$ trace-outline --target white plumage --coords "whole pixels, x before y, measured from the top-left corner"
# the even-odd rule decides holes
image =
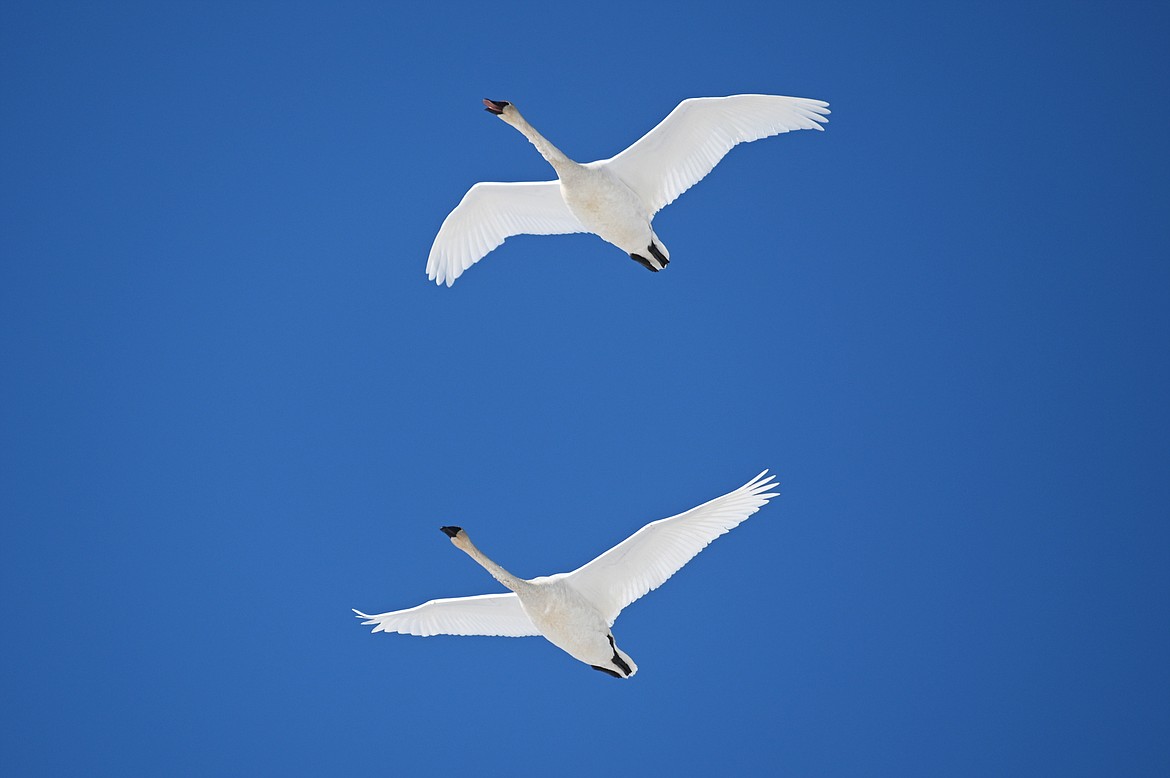
[[[591,232],[624,251],[652,271],[661,270],[669,261],[669,253],[650,227],[654,215],[707,175],[735,145],[798,129],[823,129],[828,104],[820,100],[770,95],[738,95],[684,100],[660,124],[627,149],[612,158],[584,164],[575,163],[537,132],[509,102],[484,100],[486,108],[525,135],[557,172],[557,182],[476,183],[444,221],[428,256],[427,271],[430,280],[450,286],[464,271],[512,235]]]
[[[765,471],[740,488],[676,516],[648,524],[616,546],[572,572],[525,580],[515,577],[484,555],[469,539],[466,532],[456,526],[442,528],[455,545],[467,553],[512,592],[433,600],[410,609],[370,615],[354,610],[375,631],[427,636],[441,634],[521,637],[541,635],[579,660],[616,677],[631,677],[638,668],[616,645],[610,628],[623,608],[661,585],[716,538],[734,528],[774,497],[775,478]]]

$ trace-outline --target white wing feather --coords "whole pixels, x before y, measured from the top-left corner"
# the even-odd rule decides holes
[[[394,632],[419,636],[448,635],[477,635],[515,637],[536,636],[541,634],[525,613],[517,596],[512,592],[465,597],[437,599],[409,609],[374,615],[369,615],[353,609],[360,618],[367,619],[363,624],[375,626],[372,632]]]
[[[735,145],[798,129],[823,129],[828,103],[819,100],[781,96],[749,94],[724,97],[692,98],[683,101],[656,127],[621,153],[598,164],[608,167],[638,194],[651,215],[672,202],[707,175]]]
[[[474,185],[444,221],[432,246],[427,263],[428,278],[439,284],[451,285],[464,271],[511,236],[519,234],[563,234],[587,231],[570,211],[562,198],[558,181],[545,182],[519,182],[513,183],[481,182]]]
[[[650,523],[619,544],[590,562],[565,576],[566,581],[592,601],[611,626],[622,609],[662,584],[715,539],[740,524],[777,494],[769,491],[776,486],[773,476],[766,476],[766,470],[739,489],[678,515]]]

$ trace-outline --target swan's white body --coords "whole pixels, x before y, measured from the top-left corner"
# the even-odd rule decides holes
[[[594,560],[572,572],[526,580],[515,577],[487,557],[472,544],[465,531],[456,527],[443,528],[455,545],[466,552],[512,592],[433,600],[413,608],[375,615],[354,611],[377,631],[427,636],[442,634],[522,637],[541,635],[578,660],[616,677],[630,677],[638,670],[632,659],[616,647],[611,628],[623,608],[662,584],[717,537],[736,527],[773,497],[774,478],[765,471],[739,489],[676,516],[651,523]]]
[[[655,214],[708,174],[734,145],[798,129],[822,129],[828,104],[820,100],[769,95],[737,95],[725,97],[684,99],[660,124],[616,157],[584,164],[575,163],[538,133],[510,103],[485,101],[491,111],[526,136],[557,172],[558,181],[508,183],[484,182],[474,185],[442,224],[428,257],[427,272],[430,279],[449,286],[468,268],[512,235],[592,232],[656,272],[666,265],[670,256],[650,225]]]

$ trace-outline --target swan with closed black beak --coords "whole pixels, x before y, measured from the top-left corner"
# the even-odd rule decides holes
[[[542,636],[578,660],[616,678],[630,678],[638,667],[617,645],[611,627],[622,609],[662,584],[717,537],[739,525],[773,497],[774,478],[765,471],[740,488],[676,516],[648,524],[621,543],[573,572],[529,579],[514,576],[479,550],[461,527],[445,526],[440,530],[511,592],[432,600],[410,609],[370,615],[354,610],[374,632],[392,632],[423,636],[441,635]]]
[[[819,100],[771,95],[748,94],[683,100],[663,121],[634,144],[612,158],[583,164],[574,162],[534,129],[510,102],[484,99],[485,109],[522,133],[555,170],[558,180],[544,182],[477,182],[445,219],[432,246],[427,263],[427,278],[449,286],[467,269],[514,234],[593,233],[617,247],[646,268],[657,273],[669,263],[669,253],[651,226],[654,215],[707,175],[735,145],[798,129],[823,129],[829,104]]]

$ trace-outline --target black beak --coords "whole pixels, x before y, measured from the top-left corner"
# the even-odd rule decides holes
[[[483,103],[487,111],[496,115],[500,115],[503,111],[510,103],[506,101],[494,101],[484,98]]]
[[[449,538],[453,538],[461,531],[461,527],[449,526],[445,526],[440,528],[442,532],[448,536]]]

